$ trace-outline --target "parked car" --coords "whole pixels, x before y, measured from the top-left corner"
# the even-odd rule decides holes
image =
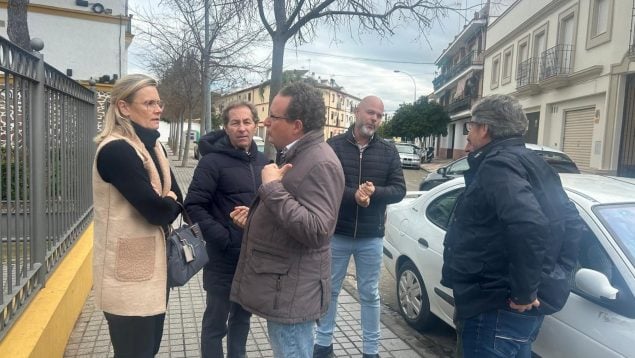
[[[423,191],[428,190],[442,183],[464,175],[462,174],[470,168],[466,156],[452,162],[445,166],[440,168],[435,172],[430,173],[420,182],[419,190]],[[541,156],[559,173],[580,173],[575,163],[563,152],[553,148],[532,144],[525,144],[526,147],[534,151]]]
[[[421,149],[413,144],[407,143],[394,143],[399,153],[401,162],[403,168],[411,168],[420,169],[421,155]]]
[[[635,179],[582,174],[560,174],[562,182],[569,197],[575,204],[586,225],[580,243],[578,265],[571,295],[562,311],[546,317],[538,338],[533,347],[535,353],[543,357],[574,357],[578,358],[615,357],[635,357],[635,245]],[[390,274],[396,277],[396,295],[400,312],[407,323],[418,329],[426,329],[438,318],[453,326],[454,303],[451,290],[440,284],[444,236],[457,198],[464,188],[464,179],[461,177],[440,185],[414,199],[408,197],[400,203],[388,207],[383,261]]]

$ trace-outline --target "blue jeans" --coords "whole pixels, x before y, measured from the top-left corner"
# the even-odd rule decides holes
[[[531,358],[531,345],[535,340],[545,316],[535,316],[507,310],[496,310],[483,313],[471,318],[457,322],[457,357],[472,358],[505,358],[509,357],[526,358]]]
[[[291,324],[285,324],[267,320],[267,326],[271,347],[273,351],[274,358],[312,358],[313,354],[313,339],[314,321]]]
[[[355,261],[358,293],[361,304],[361,320],[363,345],[362,352],[368,354],[377,354],[379,349],[380,329],[380,310],[379,281],[383,250],[383,238],[355,238],[339,235],[334,235],[331,241],[331,247],[332,259],[331,266],[332,282],[331,301],[326,315],[319,320],[316,332],[316,344],[323,346],[328,346],[332,344],[333,334],[337,309],[337,301],[350,259],[351,254]]]

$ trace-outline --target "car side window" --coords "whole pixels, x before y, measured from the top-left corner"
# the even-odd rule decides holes
[[[448,166],[447,174],[456,175],[461,175],[466,171],[469,169],[469,164],[466,158],[463,159],[458,161],[453,164],[449,167]]]
[[[463,189],[461,188],[442,195],[432,201],[428,206],[426,210],[426,216],[432,223],[446,231],[457,199]]]

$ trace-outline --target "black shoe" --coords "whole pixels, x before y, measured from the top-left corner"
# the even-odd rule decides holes
[[[335,357],[333,351],[333,346],[332,344],[328,346],[323,346],[316,344],[314,346],[313,354],[313,358],[330,358]]]
[[[380,358],[379,354],[371,354],[363,353],[363,358]]]

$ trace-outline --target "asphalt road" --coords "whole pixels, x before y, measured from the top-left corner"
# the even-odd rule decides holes
[[[443,322],[439,320],[439,322],[430,329],[422,332],[416,330],[405,323],[399,312],[396,294],[396,281],[388,272],[384,266],[382,266],[380,285],[380,291],[382,306],[382,322],[402,338],[407,338],[408,343],[420,353],[424,357],[453,357],[456,341],[454,329]],[[428,173],[424,170],[420,170],[404,169],[404,174],[408,191],[418,190],[418,186],[423,176]],[[347,289],[355,291],[355,270],[353,260],[351,260],[345,285]]]

